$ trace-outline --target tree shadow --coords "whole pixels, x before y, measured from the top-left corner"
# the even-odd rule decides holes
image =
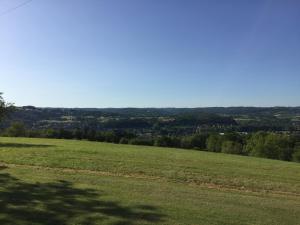
[[[52,147],[55,145],[49,145],[37,144],[33,144],[17,143],[1,143],[0,141],[0,148],[5,148],[3,147],[10,148],[41,148]]]
[[[165,216],[159,212],[156,207],[147,205],[123,206],[119,203],[115,201],[102,200],[103,194],[91,189],[79,189],[74,187],[73,184],[67,181],[61,181],[54,183],[35,183],[37,184],[26,183],[6,173],[0,173],[0,225],[20,224],[27,225],[56,225],[79,224],[89,225],[102,224],[105,222],[109,222],[114,225],[130,225],[139,224],[142,222],[156,223],[162,221]],[[111,218],[115,218],[114,223]]]

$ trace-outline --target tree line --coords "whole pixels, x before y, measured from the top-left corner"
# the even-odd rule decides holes
[[[137,135],[129,131],[123,130],[119,130],[99,131],[86,127],[82,129],[78,128],[73,130],[59,129],[32,130],[25,128],[24,124],[19,122],[15,122],[1,133],[2,136],[19,137],[33,137],[46,138],[69,139],[84,140],[104,142],[119,144],[126,144],[152,146],[176,148],[191,149],[213,152],[220,153],[235,154],[239,155],[260,157],[280,160],[300,162],[300,135],[286,133],[264,132],[262,131],[249,134],[243,134],[236,132],[220,133],[206,133],[180,136],[164,135]]]

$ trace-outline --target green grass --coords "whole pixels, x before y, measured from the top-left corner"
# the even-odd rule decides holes
[[[217,225],[221,224],[275,225],[288,224],[295,225],[300,224],[300,164],[273,160],[187,150],[110,144],[93,142],[40,139],[16,138],[0,138],[0,163],[2,167],[0,173],[0,224],[23,224],[27,225],[36,224],[56,225],[71,224],[133,224],[166,224]]]

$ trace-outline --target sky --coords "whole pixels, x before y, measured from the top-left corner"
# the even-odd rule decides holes
[[[231,106],[300,106],[300,0],[33,0],[28,2],[24,0],[0,0],[0,92],[4,92],[4,99],[19,106],[28,105],[43,107],[188,107]]]

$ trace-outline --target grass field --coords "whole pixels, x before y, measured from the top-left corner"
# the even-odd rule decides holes
[[[300,224],[300,164],[288,162],[187,150],[110,144],[93,142],[41,139],[15,138],[0,138],[0,224],[49,225],[80,224],[89,225],[98,224],[131,225],[135,224],[206,225],[283,225],[287,224],[294,225]]]

